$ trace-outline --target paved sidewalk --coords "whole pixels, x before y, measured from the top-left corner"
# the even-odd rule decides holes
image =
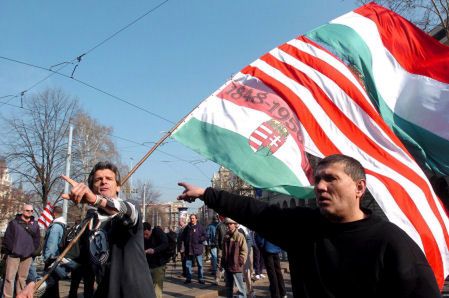
[[[205,263],[204,268],[206,284],[199,284],[196,279],[196,268],[194,268],[194,275],[191,283],[186,285],[184,283],[185,278],[181,276],[181,266],[179,261],[176,263],[170,262],[167,266],[166,274],[164,284],[163,297],[171,298],[172,297],[201,298],[224,297],[224,282],[221,282],[219,286],[213,285],[214,278],[210,273],[210,263]],[[268,278],[266,277],[253,283],[255,296],[252,297],[270,297],[268,286],[269,286]],[[293,297],[292,294],[290,279],[290,275],[288,272],[288,262],[282,262],[282,267],[285,271],[284,276],[288,297]],[[68,295],[70,280],[66,281],[60,281],[60,297],[63,298],[68,297]],[[83,297],[83,285],[81,282],[78,298]]]

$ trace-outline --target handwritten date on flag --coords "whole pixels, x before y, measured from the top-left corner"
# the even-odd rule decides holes
[[[300,123],[294,113],[285,101],[280,97],[274,93],[259,89],[233,81],[220,91],[216,96],[224,100],[230,101],[238,105],[264,112],[272,118],[278,121],[287,128],[288,132],[295,140],[298,144],[302,144],[303,137],[300,128]]]

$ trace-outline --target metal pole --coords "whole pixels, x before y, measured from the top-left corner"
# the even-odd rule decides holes
[[[133,190],[132,179],[130,176],[129,183],[129,198],[132,199],[133,197]],[[133,166],[133,159],[134,158],[130,157],[130,167],[132,170]]]
[[[72,138],[73,132],[73,125],[71,124],[69,129],[69,133],[68,148],[66,162],[66,167],[65,176],[70,177],[71,157]],[[68,202],[67,200],[63,200],[63,216],[67,223]],[[64,188],[64,193],[69,193],[69,184],[66,180]]]
[[[146,205],[145,207],[146,201],[146,185],[144,182],[143,187],[143,221],[145,221],[146,217]]]
[[[172,227],[172,206],[170,203],[169,208],[169,229],[173,228]]]

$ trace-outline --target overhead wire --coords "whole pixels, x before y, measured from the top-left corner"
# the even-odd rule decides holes
[[[83,56],[88,54],[105,43],[110,40],[123,31],[127,29],[145,17],[149,14],[153,12],[168,2],[170,0],[165,0],[159,4],[149,10],[142,15],[131,22],[102,41],[87,51],[83,54],[81,55]]]
[[[135,108],[145,112],[155,117],[165,121],[172,124],[175,124],[175,122],[164,117],[156,113],[150,111],[131,102],[115,95],[109,92],[103,90],[90,84],[75,78],[59,72],[51,69],[36,65],[26,62],[2,56],[0,56],[0,59],[3,59],[12,62],[25,65],[31,67],[51,72],[52,74],[56,74],[66,78],[71,79],[83,85],[106,95],[129,105]],[[51,76],[49,75],[47,78]]]
[[[64,62],[54,65],[49,68],[39,67],[40,68],[51,72],[50,74],[37,82],[30,87],[21,92],[20,95],[21,96],[46,80],[50,77],[55,74],[59,74],[72,79],[76,80],[73,76],[76,69],[84,56],[90,53],[110,40],[142,19],[148,15],[161,7],[170,0],[165,0],[147,11],[143,14],[117,31],[88,50],[84,53],[71,60],[70,62]],[[84,82],[80,81],[78,82],[92,88],[97,91],[113,97],[117,99],[125,102],[136,108],[143,109],[139,107],[107,92],[90,85]],[[77,63],[72,71],[71,76],[64,75],[58,72],[70,64],[74,64],[72,63],[77,61]],[[31,64],[8,58],[7,60],[13,61],[30,66],[35,67],[37,66]],[[154,116],[166,121],[173,123],[175,123],[161,116],[155,114]],[[63,65],[55,71],[51,68],[61,65]],[[14,98],[20,97],[16,95],[6,102],[10,102]],[[5,103],[0,102],[0,107]],[[145,111],[151,114],[153,113],[146,110]],[[7,57],[1,57],[4,59]]]

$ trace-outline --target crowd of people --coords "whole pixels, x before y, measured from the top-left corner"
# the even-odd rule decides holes
[[[58,257],[67,241],[66,225],[61,208],[54,208],[54,219],[42,240],[32,206],[26,203],[21,211],[8,225],[2,245],[6,266],[4,276],[3,297],[30,298],[37,294],[47,297],[59,297],[58,281],[71,275],[70,297],[76,297],[80,281],[84,278],[84,297],[162,297],[167,263],[179,254],[182,264],[181,273],[185,284],[193,283],[194,276],[199,284],[205,284],[205,274],[213,275],[216,285],[224,279],[227,297],[251,297],[254,293],[252,283],[263,277],[263,265],[268,276],[270,297],[286,297],[286,289],[280,263],[280,257],[287,254],[290,267],[293,296],[301,297],[442,297],[434,275],[421,249],[406,233],[390,222],[382,220],[359,205],[366,190],[365,171],[358,161],[345,155],[333,155],[320,160],[315,171],[315,191],[318,209],[300,207],[283,209],[257,200],[210,188],[205,189],[185,183],[178,183],[185,189],[178,199],[191,202],[198,198],[220,215],[205,227],[199,223],[196,214],[191,214],[188,223],[180,227],[177,232],[169,228],[164,232],[162,228],[143,221],[137,206],[118,197],[120,189],[120,175],[116,166],[108,162],[96,163],[89,176],[87,184],[77,182],[68,177],[62,176],[72,187],[70,193],[62,195],[64,199],[90,205],[86,217],[77,227],[81,237],[64,258]],[[41,250],[45,265],[46,282],[41,283],[36,276],[32,258]],[[275,226],[295,227],[300,241],[292,241],[292,231],[285,231]],[[211,272],[204,272],[204,257],[211,262]]]

